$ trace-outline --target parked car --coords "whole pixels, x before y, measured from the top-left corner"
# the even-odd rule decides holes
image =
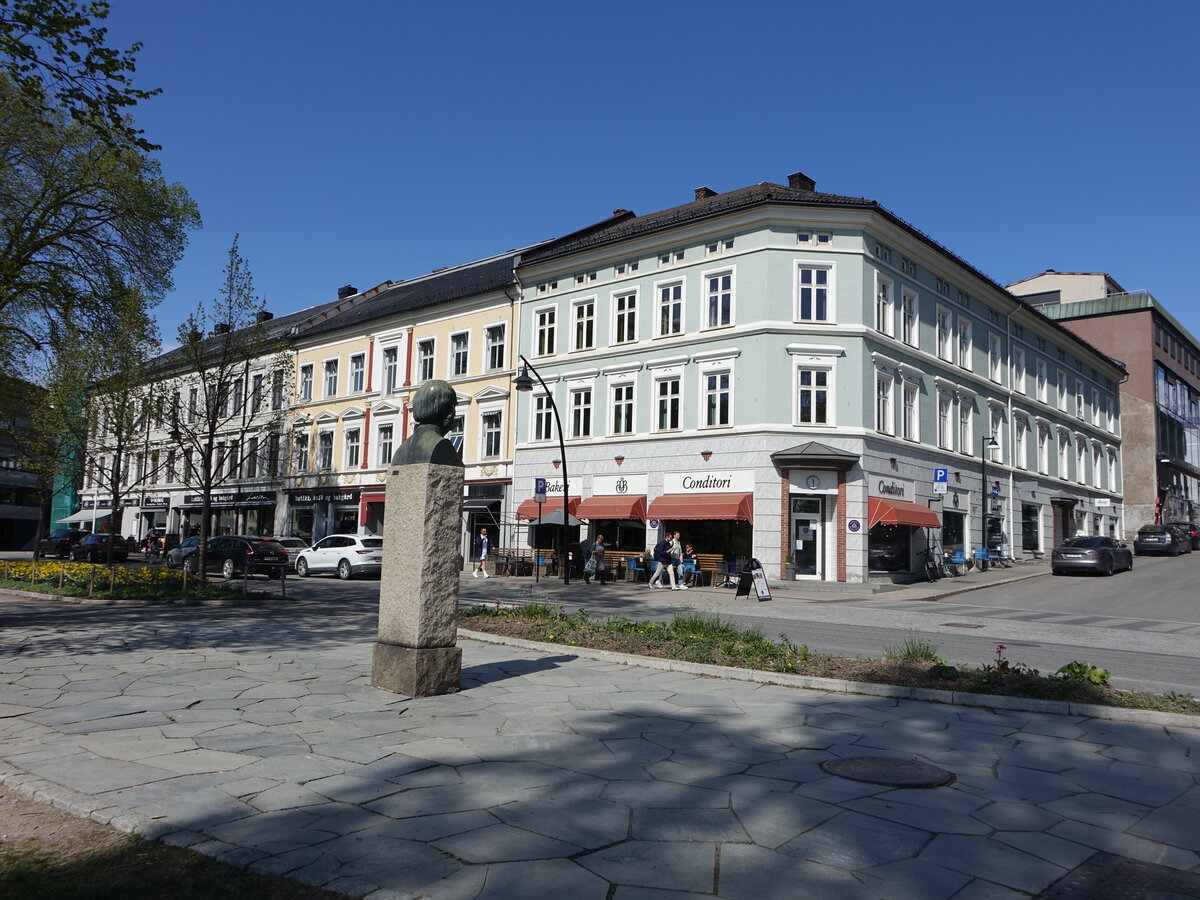
[[[1166,525],[1147,524],[1140,528],[1135,538],[1134,549],[1137,555],[1154,553],[1178,556],[1184,552],[1184,546],[1185,542],[1182,531]]]
[[[285,566],[286,569],[294,572],[296,567],[296,560],[300,551],[307,549],[309,547],[309,543],[300,538],[294,537],[275,537],[274,540],[283,546],[288,555],[288,560]]]
[[[187,538],[175,547],[167,551],[164,560],[167,568],[182,568],[185,558],[197,552],[200,542],[200,537],[196,535]]]
[[[1169,525],[1177,527],[1182,530],[1187,538],[1190,549],[1195,550],[1200,550],[1200,524],[1193,522],[1170,522]]]
[[[1133,569],[1133,551],[1124,543],[1107,536],[1069,537],[1051,551],[1051,568],[1053,575],[1062,575],[1072,571],[1089,571],[1111,576],[1116,571],[1125,571]]]
[[[380,575],[382,568],[382,556],[383,538],[377,535],[357,535],[339,534],[325,537],[306,550],[300,551],[296,559],[296,574],[301,577],[322,572],[335,573],[343,580],[359,575],[367,574]]]
[[[54,556],[61,559],[68,557],[72,547],[90,533],[79,529],[56,529],[46,538],[40,539],[37,553],[38,557]]]
[[[243,574],[263,574],[271,578],[279,578],[287,559],[287,554],[283,547],[271,538],[241,535],[223,535],[209,539],[205,549],[205,571],[218,571],[228,580]],[[183,557],[182,564],[189,573],[196,573],[199,563],[199,546]]]
[[[109,534],[89,534],[70,548],[69,554],[71,561],[84,561],[92,563],[105,562],[109,560],[109,550],[108,546],[110,538]],[[124,538],[118,536],[112,544],[111,560],[115,562],[122,562],[128,559],[128,548]]]

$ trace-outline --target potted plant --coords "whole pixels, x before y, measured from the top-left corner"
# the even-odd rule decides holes
[[[787,560],[784,566],[785,574],[785,580],[791,581],[797,579],[797,572],[795,564],[795,554],[792,550],[788,555]]]

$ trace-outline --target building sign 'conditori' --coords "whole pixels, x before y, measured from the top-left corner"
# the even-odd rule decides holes
[[[915,498],[915,490],[913,481],[901,480],[876,475],[871,477],[869,482],[870,486],[869,492],[870,496],[913,502]]]
[[[704,471],[684,473],[666,473],[663,477],[663,494],[732,493],[752,493],[754,489],[754,470],[723,470],[721,471]]]

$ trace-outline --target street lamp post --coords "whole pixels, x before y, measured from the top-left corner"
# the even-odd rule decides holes
[[[529,375],[531,371],[546,394],[554,417],[559,442],[563,482],[563,519],[560,528],[559,551],[559,563],[562,570],[564,585],[570,585],[570,562],[567,550],[567,530],[569,519],[569,487],[568,470],[562,425],[558,410],[553,395],[536,369],[523,355],[518,355],[523,365],[521,373],[513,382],[516,390],[520,392],[532,392],[533,382]]]
[[[987,549],[987,530],[988,508],[990,504],[989,487],[987,481],[987,458],[989,453],[998,448],[999,444],[993,435],[990,434],[981,438],[981,456],[982,474],[981,507],[981,546],[983,553],[980,559],[980,571],[986,570],[988,554]]]

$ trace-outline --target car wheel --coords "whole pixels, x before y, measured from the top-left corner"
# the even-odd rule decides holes
[[[232,579],[237,575],[236,567],[233,560],[231,558],[227,558],[223,561],[221,571],[224,578],[228,579]]]
[[[1110,554],[1102,573],[1107,577],[1110,577],[1114,575],[1114,563]]]
[[[1133,556],[1131,553],[1127,562],[1126,571],[1132,571],[1134,566],[1133,560]]]
[[[185,559],[182,564],[182,567],[184,571],[191,575],[195,575],[197,571],[197,561],[195,556],[190,556]]]
[[[1064,570],[1057,568],[1052,568],[1052,575],[1057,576],[1061,576],[1065,574]]]
[[[297,576],[303,578],[309,576],[309,567],[307,561],[302,558],[296,561],[296,572]]]
[[[352,576],[352,570],[349,561],[344,559],[339,562],[337,570],[338,577],[343,580],[349,580]]]

